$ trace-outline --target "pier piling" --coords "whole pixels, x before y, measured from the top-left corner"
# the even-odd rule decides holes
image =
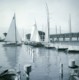
[[[60,78],[63,80],[63,64],[61,62],[60,67]]]

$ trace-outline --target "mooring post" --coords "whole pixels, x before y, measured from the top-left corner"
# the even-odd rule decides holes
[[[60,64],[60,78],[63,80],[63,64]]]
[[[31,66],[32,68],[31,64],[26,65],[24,67],[25,72],[29,77],[29,75],[31,71]]]

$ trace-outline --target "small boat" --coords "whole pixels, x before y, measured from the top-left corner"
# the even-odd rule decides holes
[[[67,46],[62,44],[63,45],[59,44],[57,48],[58,51],[67,51],[68,47]]]
[[[29,44],[34,47],[42,47],[43,46],[42,42],[40,38],[39,31],[38,33],[36,22],[33,29],[33,30],[31,34],[30,43]]]
[[[5,46],[21,46],[22,44],[21,39],[18,32],[16,25],[16,21],[15,14],[14,14],[11,24],[9,30],[5,39],[5,44],[2,45]]]
[[[20,74],[13,69],[8,69],[4,71],[0,74],[0,80],[20,80]]]
[[[70,53],[79,53],[79,46],[69,46],[68,50],[66,50]]]
[[[60,49],[60,47],[56,50],[61,51],[65,51],[69,48],[63,48],[61,47]]]

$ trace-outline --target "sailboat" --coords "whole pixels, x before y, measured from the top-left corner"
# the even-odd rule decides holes
[[[14,15],[12,21],[10,25],[10,26],[9,30],[5,39],[5,43],[4,46],[21,46],[22,45],[20,36],[19,35],[16,25],[16,21],[15,14]]]
[[[41,41],[39,33],[37,28],[36,21],[35,24],[31,34],[30,41],[30,45],[36,47],[42,47],[43,45]]]
[[[47,26],[45,36],[45,40],[44,47],[47,48],[55,48],[53,44],[51,43],[50,42],[50,34],[49,33],[50,31],[49,26],[50,28],[49,17],[49,12],[47,4],[46,3],[47,15]]]

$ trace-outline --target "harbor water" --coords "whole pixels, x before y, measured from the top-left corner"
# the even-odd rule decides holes
[[[0,66],[3,66],[1,67],[0,67],[0,71],[2,68],[11,69],[16,69],[16,71],[19,71],[20,69],[21,73],[21,80],[69,80],[70,74],[70,70],[68,66],[69,61],[70,59],[74,59],[75,60],[77,65],[79,65],[79,53],[75,54],[75,53],[68,54],[67,52],[58,52],[57,50],[53,49],[39,48],[35,48],[27,45],[23,45],[19,47],[3,47],[3,43],[0,43]],[[29,75],[29,79],[26,78],[26,75],[24,70],[24,66],[27,65],[30,64],[32,69],[31,70],[30,74]],[[63,77],[61,77],[60,64],[63,64]],[[77,42],[76,44],[78,45]]]

